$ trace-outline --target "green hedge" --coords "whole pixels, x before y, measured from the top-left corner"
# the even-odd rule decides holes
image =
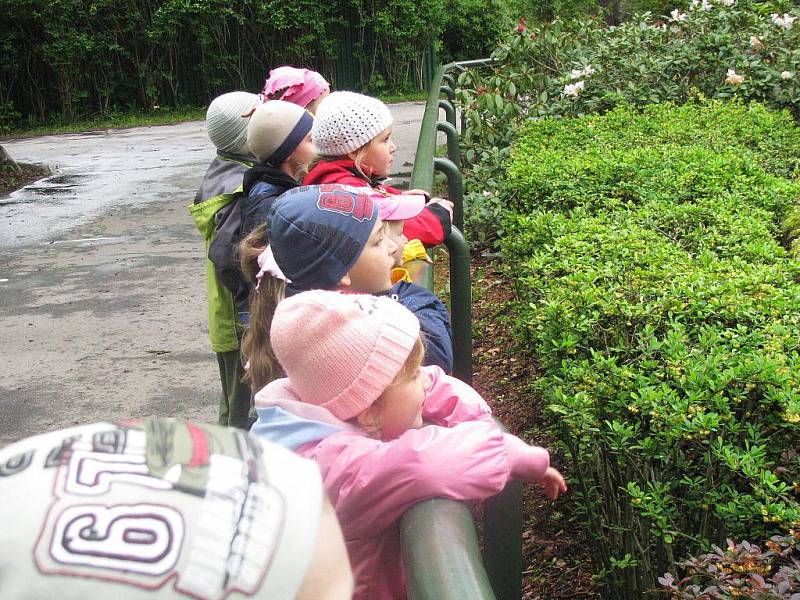
[[[515,320],[517,334],[541,366],[542,377],[534,384],[553,414],[556,431],[571,459],[570,475],[580,518],[590,533],[607,597],[630,598],[656,588],[656,577],[675,568],[675,560],[732,536],[761,539],[800,522],[797,487],[800,465],[794,451],[800,440],[800,262],[793,252],[789,223],[796,222],[800,192],[800,131],[789,116],[760,107],[708,101],[679,107],[655,105],[642,110],[622,106],[603,116],[531,122],[522,132],[513,151],[501,197],[507,208],[501,250],[518,293]]]

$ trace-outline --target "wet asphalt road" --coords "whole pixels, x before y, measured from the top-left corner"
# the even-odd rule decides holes
[[[215,420],[219,391],[217,366],[207,338],[203,242],[186,210],[214,153],[201,122],[176,125],[54,136],[2,142],[16,161],[48,164],[54,175],[0,200],[0,446],[32,434],[98,420],[156,415]],[[393,169],[400,174],[410,172],[424,104],[405,103],[390,107],[395,117],[395,140],[399,148]]]

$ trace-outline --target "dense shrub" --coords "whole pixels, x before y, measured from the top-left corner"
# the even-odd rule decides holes
[[[491,201],[495,189],[491,187],[508,156],[508,150],[520,125],[531,118],[575,116],[606,111],[620,104],[644,105],[662,102],[682,103],[694,97],[753,100],[791,111],[795,118],[800,117],[800,22],[794,23],[798,11],[773,13],[765,5],[742,0],[694,0],[684,12],[676,9],[672,15],[658,19],[646,14],[618,27],[606,28],[600,20],[557,21],[512,32],[491,56],[498,62],[494,68],[469,70],[460,76],[457,97],[467,125],[463,141],[466,163],[473,166],[466,201],[468,233],[479,243],[492,238],[497,215],[483,200],[485,191]]]
[[[630,598],[656,588],[656,577],[675,568],[676,559],[730,537],[762,539],[800,523],[797,453],[800,417],[800,260],[793,254],[785,223],[798,212],[800,132],[789,115],[771,112],[762,106],[710,101],[682,106],[620,107],[603,116],[531,122],[521,133],[508,167],[508,178],[499,195],[505,208],[502,254],[517,292],[515,327],[524,347],[540,364],[542,377],[533,383],[554,417],[555,429],[571,461],[570,473],[577,512],[593,539],[599,577],[609,598]]]

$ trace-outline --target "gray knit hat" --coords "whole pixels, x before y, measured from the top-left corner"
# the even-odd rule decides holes
[[[261,162],[266,162],[278,167],[299,145],[311,130],[314,119],[307,110],[293,103],[277,100],[272,100],[260,105],[253,114],[247,128],[247,142],[254,156]]]
[[[258,95],[245,92],[238,91],[224,94],[214,99],[207,110],[206,125],[209,138],[218,150],[238,154],[251,154],[246,144],[247,140],[247,118],[242,115],[247,113],[259,103]]]
[[[312,139],[321,156],[342,156],[348,152],[357,150],[368,143],[384,130],[392,125],[393,118],[387,106],[378,99],[352,92],[332,92],[323,100],[316,113],[312,130]]]

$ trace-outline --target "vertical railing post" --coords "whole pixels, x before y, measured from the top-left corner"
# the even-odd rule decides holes
[[[455,127],[456,123],[456,113],[455,109],[452,104],[448,101],[443,99],[438,99],[438,107],[445,111],[445,115],[447,122]]]
[[[448,159],[454,163],[456,167],[460,169],[461,164],[459,136],[455,127],[450,122],[438,122],[436,125],[437,130],[446,133]]]
[[[460,230],[454,225],[448,238],[445,243],[449,253],[450,263],[450,301],[451,324],[453,332],[454,376],[471,385],[472,379],[471,287],[470,258],[468,245]]]
[[[443,173],[447,176],[448,186],[448,199],[454,203],[454,212],[453,223],[458,229],[463,229],[463,195],[464,191],[463,180],[460,170],[451,160],[444,158],[434,158],[434,169]]]

